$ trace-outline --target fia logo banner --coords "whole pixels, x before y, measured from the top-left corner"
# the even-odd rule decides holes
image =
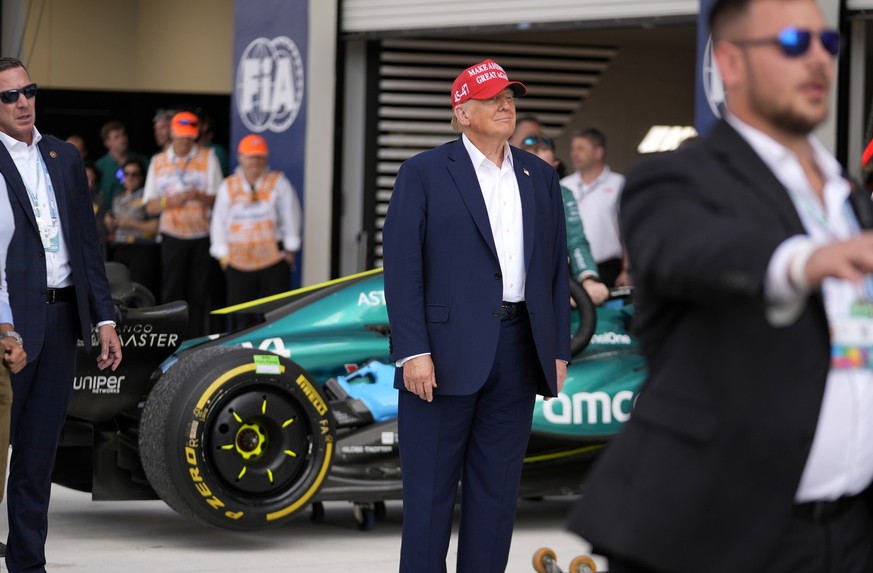
[[[237,68],[236,89],[237,112],[245,127],[253,132],[258,133],[268,130],[277,133],[285,131],[294,122],[300,109],[304,94],[304,67],[301,55],[294,41],[282,35],[271,40],[263,37],[254,39],[243,51]]]

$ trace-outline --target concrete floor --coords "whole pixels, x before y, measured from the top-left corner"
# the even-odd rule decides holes
[[[325,504],[325,521],[319,524],[311,523],[307,513],[278,528],[256,533],[237,533],[199,525],[178,515],[161,502],[92,502],[89,495],[54,485],[47,550],[49,573],[280,573],[306,572],[333,573],[389,573],[397,571],[397,557],[399,552],[402,504],[389,501],[386,518],[370,531],[359,531],[353,518],[351,504],[342,501]],[[507,573],[531,573],[531,556],[541,545],[553,548],[565,570],[573,556],[588,552],[588,545],[562,528],[573,498],[550,498],[542,501],[521,500]],[[455,572],[455,539],[449,549],[448,572]],[[5,532],[6,514],[4,503],[0,516],[0,525]],[[602,570],[606,564],[598,559],[598,567]]]

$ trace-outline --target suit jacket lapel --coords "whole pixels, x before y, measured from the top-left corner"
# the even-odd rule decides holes
[[[496,260],[497,254],[486,206],[473,165],[461,139],[459,137],[448,152],[448,170],[470,214]]]
[[[865,229],[869,229],[873,228],[873,203],[869,192],[867,191],[854,180],[844,173],[844,177],[848,180],[852,190],[849,199],[851,205],[861,228]]]
[[[536,209],[535,192],[531,175],[531,168],[527,163],[524,157],[516,149],[512,148],[513,162],[521,200],[523,223],[524,259],[526,269],[530,261],[533,250],[535,220],[536,216]]]
[[[723,119],[713,127],[709,142],[715,152],[725,163],[728,169],[739,179],[745,181],[752,194],[771,207],[777,213],[788,229],[796,233],[805,233],[803,225],[786,189],[748,143],[728,124]]]
[[[34,230],[39,233],[38,227],[30,200],[28,196],[27,191],[17,167],[11,157],[4,144],[0,144],[0,172],[6,180],[9,197],[11,202],[18,202]]]

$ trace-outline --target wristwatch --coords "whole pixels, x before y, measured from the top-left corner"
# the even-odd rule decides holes
[[[20,334],[15,331],[6,331],[4,332],[0,332],[0,339],[5,338],[13,338],[23,349],[23,340]]]

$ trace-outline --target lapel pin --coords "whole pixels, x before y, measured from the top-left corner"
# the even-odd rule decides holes
[[[57,153],[55,151],[51,151],[49,155],[50,155],[51,158],[55,158],[57,157]]]
[[[528,170],[529,169],[523,168],[523,171],[526,176],[530,176],[530,174]]]

